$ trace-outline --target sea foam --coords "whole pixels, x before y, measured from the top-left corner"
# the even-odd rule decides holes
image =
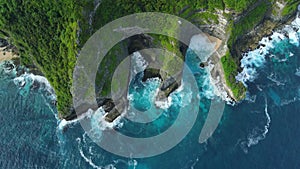
[[[257,68],[261,67],[265,64],[266,60],[266,56],[272,57],[276,57],[273,55],[269,55],[269,51],[270,49],[274,49],[277,44],[284,40],[288,40],[291,45],[299,46],[300,21],[298,17],[290,24],[292,25],[286,25],[282,30],[275,32],[270,36],[268,37],[264,37],[259,43],[259,48],[254,50],[247,53],[244,53],[241,62],[241,66],[243,69],[236,77],[237,80],[242,82],[246,85],[247,82],[251,82],[255,80],[258,75],[257,70]],[[282,62],[283,62],[287,60],[285,57],[284,59],[280,59],[277,61]],[[290,57],[294,56],[294,54],[289,52],[288,57]]]
[[[268,112],[268,102],[266,96],[265,98],[265,104],[264,113],[266,117],[266,123],[263,128],[256,127],[252,130],[250,134],[248,134],[246,141],[242,141],[240,145],[241,145],[241,147],[245,153],[248,153],[248,149],[252,146],[256,145],[261,141],[265,139],[267,134],[269,131],[270,126],[271,122],[271,118]]]

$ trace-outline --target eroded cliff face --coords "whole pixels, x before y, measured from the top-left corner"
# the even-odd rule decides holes
[[[231,52],[233,57],[237,57],[239,62],[241,58],[243,53],[247,52],[247,51],[256,49],[259,45],[259,41],[264,37],[266,37],[270,35],[275,31],[277,30],[281,30],[285,25],[289,24],[295,19],[297,11],[296,9],[292,12],[289,14],[284,16],[282,15],[282,11],[285,5],[285,2],[279,3],[281,2],[276,1],[275,4],[272,4],[264,16],[264,18],[259,22],[257,24],[252,30],[238,37],[236,41],[234,42],[230,51]]]
[[[221,41],[215,52],[209,61],[215,67],[210,71],[215,84],[218,86],[219,90],[227,92],[227,101],[238,101],[244,98],[244,94],[236,96],[226,81],[226,79],[224,71],[220,59],[229,51],[238,66],[243,53],[254,49],[258,46],[258,42],[265,36],[271,34],[273,30],[279,28],[284,25],[289,23],[295,16],[296,12],[291,12],[283,17],[282,12],[286,4],[285,1],[278,2],[258,1],[242,12],[238,13],[235,11],[225,8],[224,10],[216,9],[212,13],[212,15],[217,16],[217,20],[191,20],[191,22],[199,27],[202,31],[210,36],[215,37]],[[107,121],[111,122],[121,114],[120,109],[121,108],[115,109],[116,105],[127,105],[121,101],[117,104],[111,100],[111,85],[108,80],[104,82],[100,79],[111,79],[115,68],[120,64],[123,59],[137,51],[149,48],[164,47],[159,44],[154,42],[157,37],[149,35],[138,35],[125,40],[114,49],[111,51],[109,59],[104,61],[103,65],[99,67],[98,77],[95,83],[99,82],[96,87],[99,106],[105,106],[109,113],[106,118]],[[173,80],[169,78],[158,69],[146,68],[143,80],[154,77],[158,77],[163,81],[159,98],[162,99],[166,97],[180,86],[177,80]],[[259,17],[248,30],[246,30],[241,34],[234,35],[234,29],[238,29],[239,24],[251,19],[252,15],[258,12]],[[188,46],[178,44],[178,49],[184,57]],[[208,12],[205,10],[196,10],[189,13],[191,16],[199,13]],[[148,56],[147,52],[142,52],[141,55]],[[202,63],[202,66],[208,66],[208,63]],[[263,4],[266,8],[259,9]],[[232,40],[232,36],[236,36],[234,40]],[[146,60],[152,57],[145,57]],[[187,5],[185,10],[189,8]],[[104,65],[106,69],[102,69]],[[179,74],[177,78],[181,78]],[[240,71],[239,66],[237,71]]]
[[[221,42],[216,50],[217,51],[210,60],[214,67],[211,71],[212,76],[219,87],[221,91],[226,91],[229,100],[236,101],[243,99],[245,90],[239,96],[232,92],[232,87],[229,85],[225,75],[227,70],[223,69],[224,67],[220,62],[221,58],[229,52],[236,65],[240,64],[240,60],[242,53],[257,47],[260,40],[272,32],[272,30],[278,28],[292,20],[296,14],[296,9],[287,14],[283,15],[284,8],[288,5],[287,0],[274,1],[260,0],[254,2],[241,12],[234,11],[226,7],[227,4],[223,4],[225,8],[213,9],[205,7],[201,8],[194,8],[190,5],[183,6],[181,10],[175,14],[188,20],[199,27],[203,32],[220,40]],[[116,103],[111,102],[111,87],[110,80],[116,67],[120,64],[123,59],[134,52],[153,47],[159,47],[158,43],[153,42],[157,40],[157,36],[147,35],[139,35],[125,40],[116,46],[110,51],[108,59],[104,60],[98,71],[96,82],[96,89],[99,106],[106,106],[108,110],[112,111]],[[167,90],[161,95],[165,97],[181,85],[173,81],[163,78],[161,72],[151,71],[151,69],[146,69],[145,74],[145,79],[148,77],[160,77],[166,82],[161,88]],[[96,3],[96,7],[92,10],[94,15],[89,15],[89,21],[92,19],[95,22],[89,22],[88,32],[92,34],[91,30],[96,30],[98,26],[106,23],[96,18],[101,16],[101,4]],[[184,57],[187,47],[177,42],[174,43],[178,45],[171,47],[179,51]],[[236,31],[242,28],[243,23],[247,23],[248,19],[250,23],[246,30]],[[235,83],[235,76],[240,69],[238,66],[236,71],[232,73],[233,81],[230,83]],[[115,112],[107,121],[111,121],[121,113]],[[209,66],[208,63],[202,63],[202,67]],[[84,27],[81,36],[84,37]],[[257,19],[251,16],[258,16]],[[170,41],[168,43],[172,44],[174,42]],[[147,53],[142,53],[142,55],[147,55]],[[104,78],[108,80],[103,81]]]
[[[118,54],[116,56],[121,60],[111,63],[114,68],[118,67],[121,63],[127,56],[131,61],[134,54],[135,56],[137,51],[143,58],[147,62],[147,66],[143,69],[143,82],[151,78],[159,78],[162,82],[159,88],[156,100],[164,100],[174,91],[181,85],[181,78],[183,67],[183,62],[178,55],[176,58],[170,53],[159,53],[162,52],[155,49],[164,47],[159,43],[154,41],[156,35],[139,34],[141,35],[136,35],[125,40],[122,50],[118,50]],[[104,119],[109,122],[113,122],[117,118],[119,117],[128,106],[127,92],[128,86],[123,88],[126,90],[121,93],[119,98],[114,98],[114,100],[111,99],[112,95],[110,86],[112,86],[111,80],[106,82],[108,86],[102,84],[98,85],[96,91],[99,91],[98,98],[98,105],[99,107],[103,106],[107,113]],[[181,54],[181,56],[184,56],[187,49],[186,46],[181,44],[177,49]],[[99,79],[111,79],[113,72],[103,74],[99,74]],[[131,78],[136,75],[130,74],[127,79],[127,84],[129,85]],[[168,65],[175,61],[176,65],[172,65],[172,70],[169,70]],[[181,60],[181,62],[175,59],[177,58]],[[133,69],[133,65],[131,65],[130,69]],[[108,92],[103,92],[104,89]]]

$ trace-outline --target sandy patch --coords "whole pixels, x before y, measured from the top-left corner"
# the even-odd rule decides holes
[[[208,34],[205,34],[209,40],[211,42],[215,44],[215,50],[218,50],[220,47],[222,43],[222,40],[219,39],[215,37]]]
[[[13,59],[14,58],[18,58],[19,56],[14,53],[11,49],[7,49],[7,47],[3,47],[1,48],[0,49],[0,62]]]

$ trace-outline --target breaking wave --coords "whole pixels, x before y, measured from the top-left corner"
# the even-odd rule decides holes
[[[281,30],[277,32],[275,32],[270,36],[268,37],[264,37],[259,43],[259,47],[256,49],[247,53],[244,53],[241,62],[241,66],[243,69],[236,77],[237,80],[247,85],[247,81],[252,82],[256,79],[257,75],[258,77],[257,68],[264,66],[264,65],[266,61],[266,57],[274,58],[279,62],[284,62],[290,57],[294,56],[294,54],[289,52],[290,53],[286,53],[285,48],[286,47],[276,48],[277,52],[278,52],[285,55],[285,58],[278,58],[274,55],[270,55],[269,52],[270,49],[274,49],[278,44],[284,41],[288,41],[291,44],[295,46],[299,46],[300,26],[300,18],[297,17],[291,24],[292,25],[287,25]]]

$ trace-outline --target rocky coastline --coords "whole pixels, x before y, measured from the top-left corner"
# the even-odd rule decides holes
[[[279,19],[273,18],[269,13],[265,17],[263,21],[256,26],[254,30],[238,38],[237,42],[233,45],[234,47],[229,51],[234,54],[232,56],[239,58],[236,60],[240,60],[242,58],[242,54],[248,51],[259,47],[258,43],[262,38],[267,36],[271,34],[276,29],[281,29],[284,25],[288,24],[295,19],[296,13]],[[230,88],[226,84],[224,75],[224,71],[220,60],[225,54],[228,49],[227,42],[229,35],[224,34],[220,34],[220,30],[212,30],[202,29],[207,35],[209,40],[216,43],[216,51],[208,61],[200,64],[199,67],[206,67],[210,64],[215,65],[211,71],[211,75],[213,79],[215,84],[221,91],[225,91],[227,94],[226,98],[222,98],[234,104],[234,103],[239,102],[239,99],[235,97]],[[162,80],[162,85],[157,99],[162,100],[167,97],[181,85],[179,80],[177,81],[171,77],[163,80],[162,75],[159,69],[145,68],[143,80],[144,81],[151,78],[157,77]],[[108,122],[112,122],[121,115],[127,104],[125,96],[120,102],[116,104],[109,98],[102,98],[98,103],[99,108],[102,106],[107,113],[104,119]],[[154,39],[147,35],[140,35],[131,39],[128,48],[128,53],[131,54],[136,51],[138,51],[147,48],[155,47],[156,46],[152,43]],[[185,54],[187,47],[181,47],[180,51]],[[77,117],[74,115],[66,120],[71,120]]]
[[[272,5],[263,18],[252,30],[237,37],[237,38],[228,49],[228,42],[230,35],[228,29],[232,26],[229,22],[227,15],[232,15],[233,19],[233,22],[238,22],[245,15],[255,7],[252,7],[245,11],[239,14],[235,14],[235,12],[227,9],[221,10],[216,10],[215,13],[218,17],[218,22],[213,23],[206,25],[197,25],[201,30],[208,35],[208,39],[213,42],[216,42],[216,51],[210,59],[206,62],[200,63],[199,67],[208,67],[211,65],[215,66],[211,70],[211,75],[215,84],[221,91],[225,91],[227,95],[225,99],[232,102],[237,102],[241,100],[240,98],[236,98],[231,89],[226,83],[223,66],[220,62],[221,58],[229,51],[232,57],[234,57],[238,65],[240,65],[240,60],[244,53],[259,47],[258,43],[262,38],[267,36],[277,29],[281,29],[284,25],[288,24],[295,19],[296,13],[297,11],[291,13],[285,16],[281,16],[281,13],[284,7],[281,7],[275,12],[279,14],[274,16],[273,7],[276,6],[282,6],[282,4],[276,2],[276,5]],[[145,68],[143,82],[150,78],[157,77],[162,80],[162,84],[160,88],[160,92],[158,95],[158,99],[163,99],[167,97],[181,85],[179,80],[181,75],[180,73],[176,75],[175,79],[172,77],[175,75],[169,76],[163,75],[161,71],[149,68]],[[115,120],[121,113],[127,103],[126,96],[120,98],[120,102],[116,103],[111,100],[109,94],[106,96],[101,96],[97,97],[98,107],[102,106],[107,113],[106,117],[106,121],[111,122]],[[158,45],[153,43],[154,38],[148,35],[138,35],[127,40],[127,49],[122,49],[122,52],[128,56],[136,51],[157,46]],[[17,49],[12,45],[8,43],[7,39],[0,39],[0,61],[15,59],[19,57]],[[68,120],[72,120],[78,117],[73,109],[69,116],[61,118]],[[187,49],[187,46],[180,45],[179,49],[184,57]],[[34,65],[29,69],[36,74],[43,75]],[[193,11],[196,13],[202,11]]]
[[[293,20],[295,20],[297,13],[297,11],[294,12],[286,16],[279,16],[275,17],[272,13],[271,10],[269,10],[262,21],[259,23],[257,25],[253,30],[239,37],[238,38],[236,42],[234,43],[232,48],[230,52],[231,52],[233,56],[237,57],[237,60],[241,61],[240,60],[242,57],[243,53],[248,53],[246,52],[251,51],[260,47],[259,43],[258,42],[264,37],[268,37],[274,32],[278,30],[282,30],[282,28],[286,25],[290,24]]]

